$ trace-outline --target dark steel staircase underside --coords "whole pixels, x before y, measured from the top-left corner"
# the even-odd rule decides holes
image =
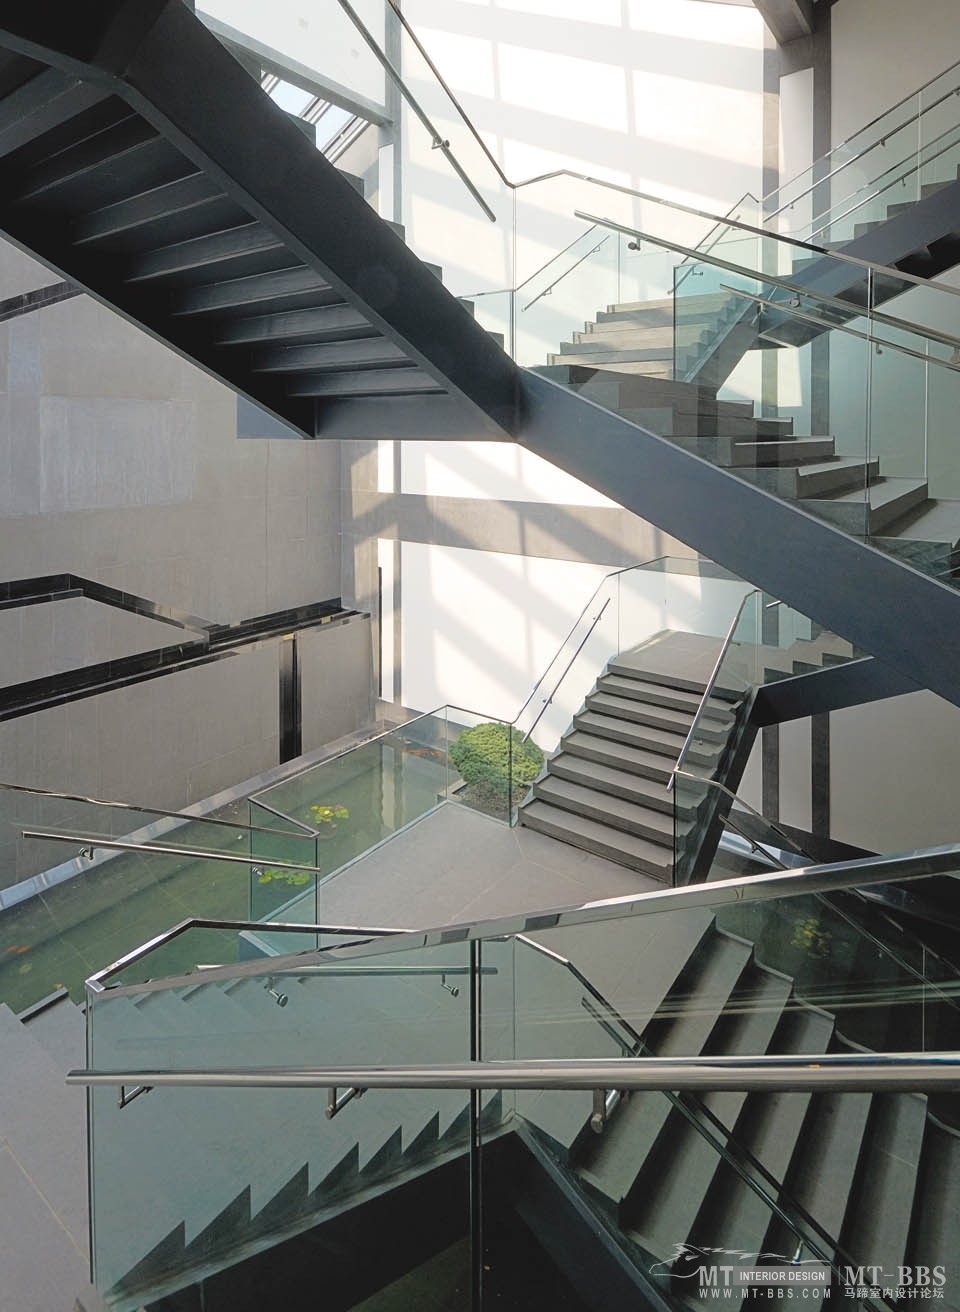
[[[960,602],[950,589],[757,487],[562,387],[519,368],[414,254],[179,0],[99,0],[76,11],[21,1],[4,7],[0,28],[0,231],[74,283],[307,437],[476,438],[517,441],[883,660],[904,678],[960,703]],[[929,197],[916,208],[942,228],[958,184]],[[903,213],[858,240],[876,244],[912,217]]]

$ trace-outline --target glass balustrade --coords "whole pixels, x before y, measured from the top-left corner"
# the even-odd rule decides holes
[[[94,1279],[113,1310],[132,1309],[185,1286],[212,1280],[220,1269],[323,1222],[337,1242],[324,1261],[323,1287],[371,1291],[456,1243],[462,1246],[465,1288],[469,1288],[467,1163],[471,1132],[470,1096],[462,1091],[368,1091],[360,1097],[349,1083],[339,1089],[127,1088],[119,1106],[115,1090],[92,1090],[89,1114]],[[315,1064],[436,1063],[468,1060],[470,1053],[470,948],[465,943],[414,952],[378,953],[356,960],[280,958],[239,967],[229,980],[198,971],[186,984],[116,984],[88,995],[88,1062],[96,1067],[175,1070],[242,1066],[253,1071]],[[429,1205],[431,1221],[417,1240],[369,1245],[377,1198],[396,1188],[416,1207]],[[482,1101],[484,1125],[491,1128],[502,1121],[499,1098],[493,1093]],[[151,1180],[149,1189],[130,1191],[131,1175]]]
[[[722,1247],[765,1265],[812,1263],[823,1267],[833,1295],[871,1309],[891,1305],[881,1290],[851,1291],[848,1271],[874,1261],[871,1193],[886,1155],[896,1155],[899,1182],[885,1197],[885,1209],[915,1262],[956,1202],[950,1176],[935,1172],[955,1125],[954,1095],[897,1093],[655,1092],[526,1090],[474,1095],[472,1140],[469,1096],[461,1091],[335,1091],[332,1122],[316,1114],[325,1094],[315,1089],[163,1088],[145,1092],[132,1085],[118,1106],[114,1090],[95,1089],[91,1104],[95,1271],[113,1306],[126,1309],[159,1289],[172,1290],[316,1223],[354,1252],[354,1200],[367,1187],[403,1190],[444,1162],[480,1207],[471,1250],[464,1210],[447,1194],[457,1219],[433,1254],[459,1246],[465,1289],[473,1279],[483,1307],[503,1299],[504,1282],[521,1259],[502,1223],[534,1172],[563,1192],[619,1252],[638,1285],[673,1308],[707,1305],[711,1296],[691,1259]],[[814,870],[794,889],[744,886],[734,898],[725,887],[556,912],[529,933],[471,930],[451,943],[443,931],[264,959],[165,981],[151,974],[150,953],[135,965],[143,982],[118,972],[89,993],[89,1067],[129,1071],[372,1065],[632,1057],[796,1057],[877,1052],[954,1052],[959,1038],[956,971],[890,912],[890,888],[911,888],[918,865],[885,860],[884,883],[869,884],[869,864],[831,885]],[[123,1207],[120,1171],[140,1157],[162,1183],[160,1207]],[[553,1251],[546,1280],[576,1280],[577,1254]],[[812,1164],[830,1161],[826,1179]]]
[[[228,818],[197,817],[49,793],[24,787],[0,786],[1,830],[6,858],[0,903],[0,999],[17,1012],[64,986],[79,998],[85,977],[192,915],[220,919],[248,919],[250,912],[250,870],[259,850],[281,848],[290,863],[314,867],[316,840],[274,815],[263,814],[264,828],[250,828],[231,805]]]
[[[897,206],[911,204],[931,194],[934,188],[956,181],[960,147],[956,94],[960,81],[960,66],[955,64],[914,94],[894,106],[767,197],[767,225],[774,231],[813,241],[848,241],[863,234],[867,225],[895,215]]]

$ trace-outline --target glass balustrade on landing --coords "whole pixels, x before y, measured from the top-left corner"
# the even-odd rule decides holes
[[[214,816],[198,817],[8,785],[0,787],[0,830],[5,858],[0,900],[0,1000],[17,1012],[63,987],[79,998],[85,977],[192,915],[224,920],[248,918],[250,911],[250,871],[258,850],[282,848],[289,863],[314,868],[316,845],[312,835],[275,816],[263,813],[263,828],[247,826],[246,804],[233,804]]]

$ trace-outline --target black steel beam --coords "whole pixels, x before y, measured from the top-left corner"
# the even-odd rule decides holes
[[[879,658],[916,686],[926,687],[960,706],[960,594],[771,494],[529,371],[523,371],[521,385],[522,427],[519,442],[642,517]]]
[[[759,726],[772,725],[872,702],[917,691],[920,685],[874,658],[869,657],[765,685],[758,690],[752,712],[752,720]]]

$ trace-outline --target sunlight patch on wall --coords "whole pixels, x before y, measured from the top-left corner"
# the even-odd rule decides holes
[[[452,444],[407,441],[402,444],[402,492],[408,494],[441,497],[477,498],[553,504],[615,508],[617,504],[542,458],[515,445],[484,442],[463,442]]]
[[[673,0],[670,4],[660,0],[629,0],[629,24],[634,30],[751,48],[763,46],[763,21],[758,12],[748,8],[704,3],[699,0]]]
[[[575,89],[577,122],[617,131],[628,130],[627,89],[626,69],[615,65],[527,48],[505,45],[500,48],[501,97],[507,103],[537,110],[554,102],[558,88]]]
[[[637,132],[655,136],[661,144],[672,144],[700,152],[710,158],[752,166],[760,156],[762,143],[761,90],[732,89],[701,81],[693,82],[683,75],[671,76],[636,70],[633,75],[634,127]],[[717,132],[717,123],[724,124],[723,134]]]

